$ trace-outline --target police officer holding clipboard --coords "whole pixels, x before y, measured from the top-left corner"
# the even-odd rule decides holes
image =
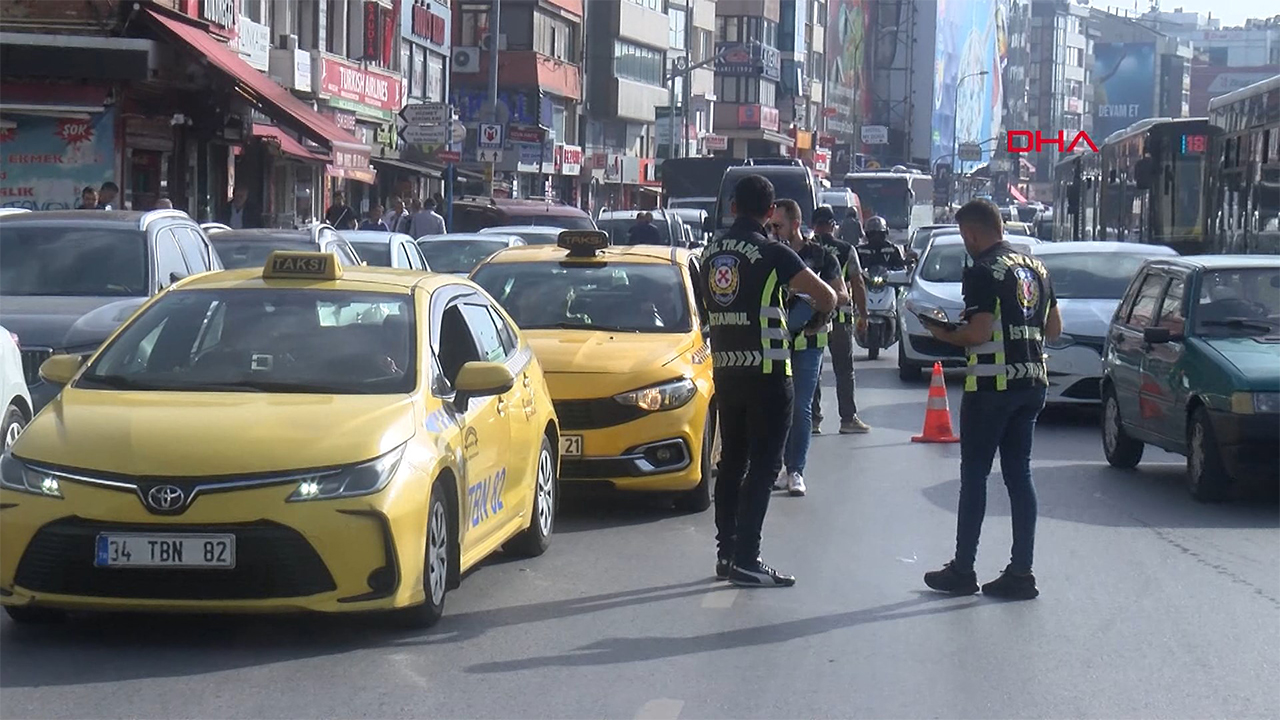
[[[780,471],[792,415],[793,391],[790,362],[790,345],[784,289],[810,297],[815,311],[811,321],[816,327],[826,325],[836,305],[836,294],[786,245],[768,238],[765,226],[773,214],[774,188],[766,178],[755,174],[738,181],[731,200],[735,221],[725,234],[703,250],[701,288],[708,315],[721,437],[721,453],[715,491],[717,546],[716,576],[741,587],[778,587],[795,585],[795,578],[775,570],[760,559],[761,531],[774,480]]]

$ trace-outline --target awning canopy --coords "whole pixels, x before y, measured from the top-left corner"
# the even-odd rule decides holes
[[[406,161],[401,159],[396,159],[379,157],[375,157],[371,160],[376,163],[438,179],[443,177],[443,172],[439,169]]]
[[[185,45],[236,82],[249,98],[258,102],[273,119],[296,127],[299,132],[310,140],[346,154],[363,156],[366,166],[370,151],[369,147],[295,97],[287,90],[264,74],[250,66],[236,53],[200,28],[169,16],[151,7],[144,7],[144,13],[162,31]]]
[[[316,153],[306,148],[298,141],[278,127],[266,125],[260,125],[255,124],[251,132],[256,138],[272,141],[278,144],[282,153],[302,160],[316,162],[328,162],[329,158],[321,154]]]
[[[1021,203],[1027,203],[1028,201],[1024,194],[1020,192],[1018,188],[1011,183],[1008,187],[1009,193],[1014,199]]]

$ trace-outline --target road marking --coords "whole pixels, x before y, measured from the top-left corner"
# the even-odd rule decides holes
[[[428,688],[428,683],[426,677],[419,672],[414,666],[416,662],[415,658],[407,653],[397,653],[389,656],[396,661],[395,665],[413,684],[423,688]]]
[[[684,705],[684,701],[673,699],[660,698],[649,701],[642,706],[636,715],[636,720],[677,720]]]
[[[736,588],[727,588],[709,592],[704,594],[701,604],[701,608],[712,609],[726,609],[731,607],[735,601],[740,591]]]

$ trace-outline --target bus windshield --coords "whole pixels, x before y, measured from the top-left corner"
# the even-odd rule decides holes
[[[853,177],[845,179],[845,184],[859,196],[864,218],[880,216],[885,219],[890,228],[904,229],[909,227],[911,218],[912,198],[906,178]]]

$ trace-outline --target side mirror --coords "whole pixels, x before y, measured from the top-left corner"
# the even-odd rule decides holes
[[[887,284],[894,286],[906,286],[910,284],[910,272],[906,270],[897,270],[888,272],[886,280]]]
[[[39,374],[42,379],[51,384],[61,386],[67,385],[79,370],[85,358],[79,355],[63,355],[50,356],[39,368]]]
[[[1143,330],[1143,338],[1145,343],[1152,344],[1164,344],[1173,340],[1174,336],[1172,332],[1169,328],[1161,327],[1148,327]]]
[[[453,384],[456,390],[455,404],[464,409],[472,398],[500,395],[510,390],[515,384],[514,375],[503,363],[474,361],[463,364]]]
[[[188,276],[182,273],[176,272],[171,272],[169,276],[169,283],[167,284],[172,284],[184,279]]]

